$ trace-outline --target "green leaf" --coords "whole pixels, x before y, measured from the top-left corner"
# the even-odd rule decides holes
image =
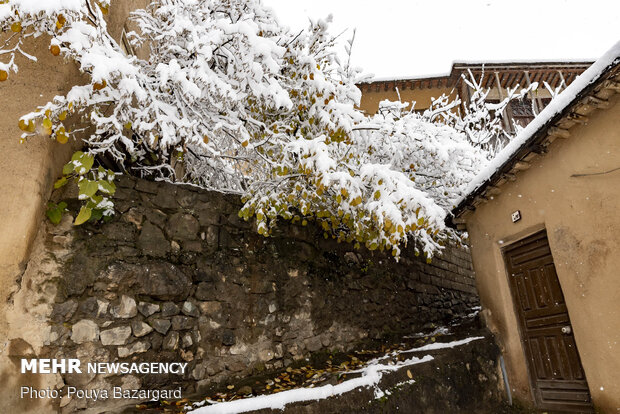
[[[101,209],[93,209],[92,212],[90,219],[92,221],[96,221],[102,218],[103,216],[103,210]]]
[[[46,211],[46,215],[53,224],[57,224],[61,222],[62,216],[62,210],[61,210],[56,207],[52,207],[54,208],[51,208]]]
[[[98,181],[99,185],[103,188],[101,189],[108,194],[114,194],[116,189],[115,184],[106,180],[100,180]]]
[[[69,162],[63,166],[63,170],[62,171],[64,175],[65,175],[69,174],[73,172],[74,168],[73,162]]]
[[[80,225],[87,221],[91,216],[92,211],[91,209],[84,206],[82,206],[74,222],[74,225]]]
[[[101,203],[103,200],[103,196],[99,195],[93,195],[90,200],[86,203],[86,207],[94,210],[95,209],[96,209],[100,202]]]
[[[81,151],[76,151],[72,156],[71,161],[77,161],[85,154]]]
[[[57,189],[63,186],[67,183],[67,179],[66,177],[62,177],[54,183],[54,188]]]
[[[58,207],[58,209],[62,212],[66,209],[67,205],[67,203],[63,201],[64,202],[60,202],[57,207]]]
[[[78,184],[79,190],[79,194],[82,195],[86,195],[87,197],[91,197],[97,192],[98,188],[98,182],[96,181],[91,181],[86,179],[82,179]]]
[[[82,165],[82,166],[86,171],[90,171],[94,163],[94,156],[93,156],[89,154],[83,154],[81,158],[80,156],[80,161]]]

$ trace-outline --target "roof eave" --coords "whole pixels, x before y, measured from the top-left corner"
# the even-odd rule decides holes
[[[487,189],[498,182],[505,176],[511,172],[517,163],[521,161],[530,154],[534,153],[539,154],[539,150],[544,142],[549,136],[550,129],[569,116],[583,100],[592,95],[601,84],[610,78],[618,75],[619,69],[619,62],[615,61],[609,65],[602,73],[600,77],[580,91],[570,103],[562,110],[552,117],[539,128],[529,139],[525,141],[517,152],[516,152],[501,165],[493,175],[468,195],[454,208],[446,219],[446,223],[451,227],[455,227],[454,218],[459,218],[467,211],[471,211],[475,210],[474,202],[478,198],[484,195]]]

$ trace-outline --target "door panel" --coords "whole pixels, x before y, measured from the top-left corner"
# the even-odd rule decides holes
[[[528,364],[528,369],[538,408],[553,410],[584,412],[592,412],[591,399],[574,338],[567,309],[547,239],[546,231],[542,231],[509,246],[503,252],[507,267],[510,286],[520,326],[521,334]]]

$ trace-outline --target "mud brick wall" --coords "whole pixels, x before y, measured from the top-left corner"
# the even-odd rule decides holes
[[[73,227],[68,216],[58,227],[47,223],[41,233],[43,256],[29,265],[29,286],[39,303],[49,301],[48,311],[42,313],[49,331],[38,356],[77,357],[84,361],[187,361],[190,369],[185,377],[158,375],[113,377],[65,376],[57,387],[75,383],[83,387],[128,386],[146,387],[182,385],[187,392],[235,377],[286,366],[319,350],[346,350],[363,339],[416,332],[432,323],[439,324],[470,312],[478,303],[469,251],[449,248],[429,264],[406,249],[398,263],[386,254],[353,249],[351,245],[324,239],[321,230],[311,225],[304,227],[283,223],[273,237],[265,238],[237,216],[241,203],[237,197],[166,183],[121,178],[115,200],[117,214],[111,222]],[[81,401],[65,402],[69,408]]]

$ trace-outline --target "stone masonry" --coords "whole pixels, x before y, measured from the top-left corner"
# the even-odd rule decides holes
[[[78,383],[84,389],[117,386],[137,388],[182,387],[187,394],[227,380],[289,365],[313,352],[349,349],[361,340],[416,332],[432,323],[439,324],[468,313],[478,304],[469,252],[465,249],[447,248],[442,256],[434,258],[429,265],[406,248],[399,263],[386,254],[353,249],[351,245],[324,239],[320,230],[312,225],[304,227],[282,223],[273,237],[265,238],[237,216],[241,203],[237,197],[190,187],[123,177],[116,192],[116,216],[109,223],[72,227],[68,217],[57,227],[46,222],[40,235],[47,259],[40,263],[29,263],[29,278],[41,280],[20,288],[36,291],[37,303],[49,302],[48,311],[40,311],[47,327],[43,347],[35,347],[39,357],[79,358],[83,361],[189,362],[187,375],[126,375],[122,376],[66,375],[56,383],[57,389]],[[85,400],[59,402],[67,413],[85,406]],[[56,198],[68,197],[58,192]],[[77,200],[68,200],[74,207]]]

